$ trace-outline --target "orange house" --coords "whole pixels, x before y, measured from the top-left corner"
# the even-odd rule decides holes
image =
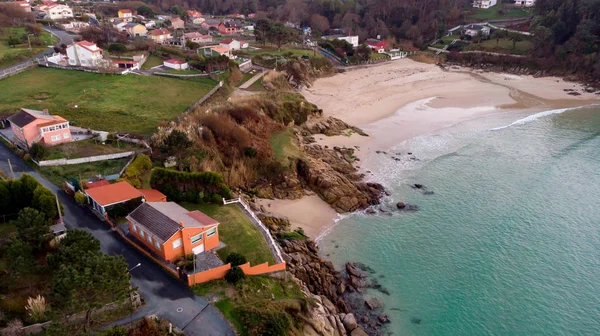
[[[46,145],[54,145],[72,141],[69,123],[67,120],[57,115],[50,115],[47,110],[41,111],[21,108],[20,111],[8,118],[16,140],[28,148],[35,143],[40,142]]]
[[[235,22],[221,22],[217,27],[219,31],[222,35],[230,35],[240,33],[243,31],[243,27],[239,23]]]
[[[164,259],[173,262],[177,261],[180,256],[191,254],[199,254],[219,246],[218,222],[197,210],[189,211],[173,202],[147,202],[142,204],[127,216],[130,233]]]

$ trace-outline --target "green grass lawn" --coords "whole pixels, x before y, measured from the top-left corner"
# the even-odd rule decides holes
[[[28,43],[26,40],[22,43],[14,47],[8,46],[8,37],[12,35],[20,38],[22,36],[27,34],[25,28],[2,28],[0,35],[0,69],[8,67],[28,59],[46,50],[51,43],[51,35],[47,32],[43,31],[40,37],[41,45],[36,46],[32,44],[32,49],[30,52]]]
[[[73,125],[98,130],[131,132],[146,135],[152,134],[159,123],[173,120],[195,102],[201,98],[216,85],[215,81],[207,78],[197,79],[193,81],[153,76],[121,75],[110,75],[89,73],[80,71],[43,68],[36,68],[8,78],[0,80],[0,91],[3,97],[0,101],[0,113],[12,112],[22,107],[42,110],[47,107],[51,114],[57,114],[69,120]]]
[[[50,167],[38,167],[37,170],[54,184],[60,186],[65,180],[69,180],[73,177],[79,179],[88,179],[93,178],[99,175],[105,176],[119,173],[131,157],[127,157],[125,158],[117,159],[93,162],[81,164]]]
[[[265,87],[263,85],[264,76],[263,76],[250,85],[246,90],[250,91],[257,92],[265,91]]]
[[[288,158],[298,156],[300,152],[297,146],[293,143],[292,139],[293,135],[291,130],[284,130],[272,136],[269,140],[274,153],[276,159],[284,164],[287,163]]]
[[[47,147],[48,153],[42,160],[48,160],[64,158],[72,159],[90,156],[110,154],[118,153],[143,149],[144,147],[136,144],[120,141],[110,141],[103,145],[100,141],[95,141],[91,139],[87,140],[75,141],[63,144]]]
[[[275,262],[274,258],[261,232],[255,227],[247,216],[237,205],[233,204],[225,206],[210,204],[199,204],[183,203],[182,206],[189,210],[198,210],[215,219],[220,222],[219,229],[219,234],[220,240],[228,246],[217,251],[217,253],[223,261],[230,253],[235,252],[242,254],[253,266],[261,263],[268,262],[272,266]]]
[[[267,276],[251,276],[245,278],[235,285],[230,284],[223,280],[217,280],[192,287],[192,290],[197,294],[203,296],[211,295],[218,300],[215,304],[227,319],[233,324],[240,335],[244,336],[250,334],[249,331],[254,325],[260,323],[260,321],[246,321],[246,324],[238,315],[236,310],[243,310],[247,307],[251,309],[256,308],[263,312],[274,311],[287,312],[293,320],[293,310],[285,309],[301,306],[300,302],[307,302],[305,298],[297,284],[292,281],[275,279]]]
[[[246,73],[245,73],[242,78],[235,86],[238,87],[245,83],[246,82],[256,74],[258,72],[250,71]]]
[[[377,53],[371,53],[371,60],[376,60],[390,58],[387,54]]]
[[[302,49],[284,48],[280,50],[269,48],[265,49],[255,50],[245,50],[239,54],[242,55],[247,55],[251,57],[258,55],[267,55],[286,56],[290,55],[295,56],[307,56],[311,58],[315,57],[318,58],[323,57],[321,53],[314,53],[313,50]]]
[[[475,14],[470,15],[469,18],[481,20],[496,20],[516,18],[522,18],[527,17],[531,15],[529,11],[520,8],[502,9],[502,5],[497,5],[487,9],[475,8],[470,8],[468,9]]]
[[[195,75],[203,73],[201,72],[196,70],[190,69],[182,70],[171,69],[163,71],[160,72],[170,73],[168,74],[187,75]]]
[[[532,45],[529,40],[520,41],[515,44],[515,48],[513,48],[513,43],[510,39],[504,38],[500,39],[497,43],[497,39],[492,38],[488,40],[484,40],[480,43],[472,43],[467,46],[464,50],[477,50],[500,53],[515,54],[524,55],[529,53],[531,49]]]
[[[164,61],[162,58],[155,55],[149,55],[147,59],[140,69],[145,70],[147,70],[151,68],[156,66],[163,65],[163,61]]]

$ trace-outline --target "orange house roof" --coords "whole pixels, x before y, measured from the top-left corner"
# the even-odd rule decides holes
[[[140,189],[139,191],[142,193],[147,203],[148,202],[166,202],[167,197],[159,191],[154,189]]]
[[[95,201],[102,206],[106,206],[110,205],[124,202],[136,198],[144,196],[140,191],[136,189],[127,182],[118,182],[118,183],[101,186],[94,188],[86,190],[87,195]]]
[[[56,120],[38,124],[38,127],[43,127],[52,125],[56,124],[60,124],[68,121],[62,117],[57,115],[53,115],[53,116]]]
[[[92,182],[88,182],[87,187],[87,189],[90,189],[99,187],[103,186],[110,185],[110,182],[107,180],[104,179],[100,180]]]

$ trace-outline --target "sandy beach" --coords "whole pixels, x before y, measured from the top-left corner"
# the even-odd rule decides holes
[[[383,150],[414,137],[429,134],[446,127],[492,114],[505,113],[532,113],[552,109],[581,106],[600,102],[600,96],[585,92],[584,87],[579,84],[552,77],[538,78],[508,74],[482,72],[458,67],[446,70],[435,65],[419,63],[406,58],[377,66],[354,70],[317,80],[312,87],[301,92],[308,100],[323,109],[324,118],[333,116],[362,129],[371,136],[365,137],[358,135],[329,137],[322,135],[315,136],[318,143],[325,145],[357,148],[357,156],[360,160],[359,164],[364,170],[368,168],[367,159],[376,150]],[[289,218],[293,228],[302,227],[310,238],[316,238],[330,226],[337,215],[327,204],[316,196],[308,196],[300,200],[262,200],[269,211]],[[575,90],[581,94],[577,96],[570,95],[564,90]]]

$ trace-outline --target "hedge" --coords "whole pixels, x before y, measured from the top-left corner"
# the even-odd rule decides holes
[[[183,172],[161,168],[155,168],[152,173],[150,182],[151,187],[160,191],[167,196],[168,199],[175,202],[180,202],[185,201],[195,203],[205,202],[218,203],[224,198],[228,199],[233,198],[231,191],[224,182],[222,175],[214,172]]]

